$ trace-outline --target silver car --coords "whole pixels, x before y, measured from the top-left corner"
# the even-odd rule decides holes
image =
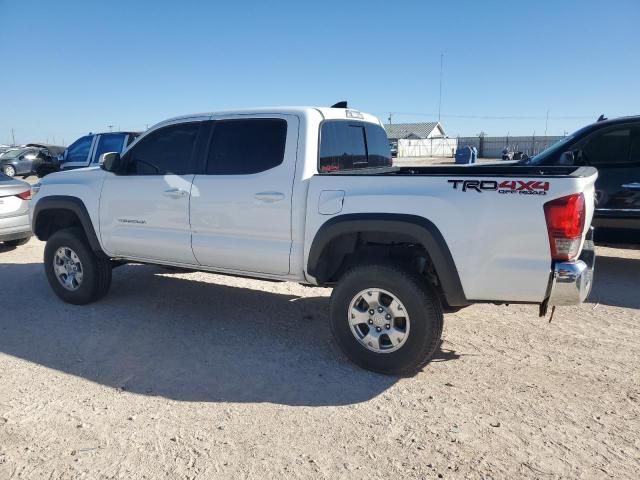
[[[31,197],[31,186],[26,182],[11,178],[0,172],[0,242],[4,242],[5,246],[15,247],[26,243],[32,235],[29,217],[29,201]]]

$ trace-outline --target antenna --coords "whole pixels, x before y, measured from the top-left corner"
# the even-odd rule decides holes
[[[549,117],[549,110],[548,108],[546,114],[545,131],[545,137],[547,134],[548,123]]]
[[[441,52],[440,59],[440,75],[439,96],[438,117],[438,122],[440,122],[441,118],[441,114],[442,92],[442,86],[443,64],[443,58],[444,56]]]

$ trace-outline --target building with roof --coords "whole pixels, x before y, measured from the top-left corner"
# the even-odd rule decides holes
[[[389,140],[394,141],[402,139],[420,139],[443,138],[447,136],[441,124],[437,122],[406,123],[386,124],[384,126]]]

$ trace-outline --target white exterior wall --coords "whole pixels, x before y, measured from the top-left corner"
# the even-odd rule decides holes
[[[402,139],[398,140],[398,157],[453,157],[457,146],[457,139],[453,138],[430,138],[426,139]]]

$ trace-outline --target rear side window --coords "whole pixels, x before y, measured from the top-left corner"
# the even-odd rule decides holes
[[[192,164],[192,153],[200,127],[200,122],[192,122],[190,123],[182,123],[165,127],[152,132],[131,148],[125,156],[126,168],[126,173],[130,175],[143,175],[186,174],[195,173]]]
[[[96,151],[94,158],[94,162],[98,162],[100,155],[110,152],[122,153],[125,135],[121,134],[101,134],[98,143]]]
[[[282,119],[242,119],[240,120],[222,120],[214,122],[213,135],[209,146],[206,173],[212,175],[228,175],[253,174],[269,170],[283,163],[286,142],[287,122]]]
[[[320,157],[319,164],[320,172],[328,172],[376,167],[391,166],[392,163],[388,139],[383,128],[377,125],[363,122],[339,121],[325,121],[321,127],[320,142]]]
[[[79,139],[70,146],[68,147],[65,162],[87,162],[87,159],[91,145],[93,140],[93,136],[86,136]]]

